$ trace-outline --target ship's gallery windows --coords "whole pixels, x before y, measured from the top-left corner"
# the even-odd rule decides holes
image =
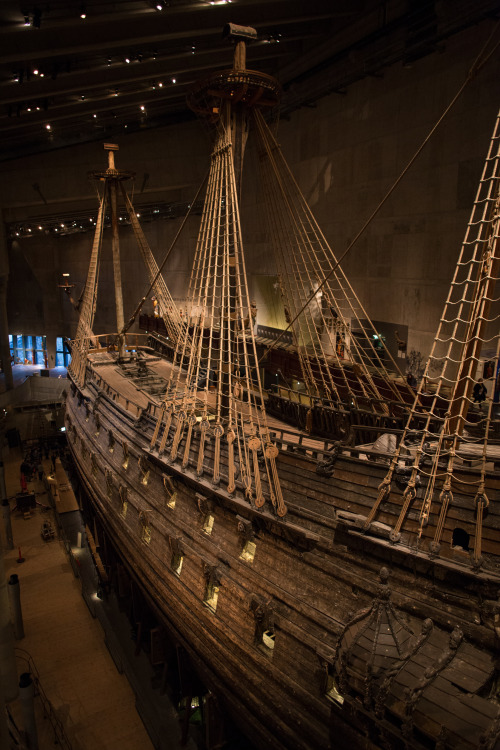
[[[215,613],[216,609],[219,592],[219,586],[214,583],[208,582],[206,586],[204,599],[204,603],[209,609]]]
[[[206,535],[211,535],[213,529],[214,521],[214,517],[211,513],[207,513],[204,518],[202,529],[204,533],[208,534]]]
[[[241,559],[252,564],[255,556],[256,546],[257,545],[253,542],[249,540],[244,544],[242,551],[240,555],[240,559]]]

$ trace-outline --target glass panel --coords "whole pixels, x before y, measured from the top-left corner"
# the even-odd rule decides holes
[[[16,346],[21,349],[25,348],[24,347],[23,339],[22,335],[16,335]]]
[[[36,348],[37,350],[41,350],[44,348],[43,345],[43,338],[45,337],[40,336],[36,336]]]
[[[56,367],[60,367],[64,366],[64,356],[62,352],[56,352]]]
[[[65,366],[68,367],[71,361],[71,355],[69,354],[65,354]]]
[[[42,351],[36,351],[36,364],[44,366],[45,364],[44,355]]]
[[[28,349],[32,349],[33,347],[33,338],[31,335],[27,335],[26,337],[25,335],[25,347]]]
[[[58,352],[62,352],[64,347],[63,346],[63,337],[56,337],[56,351]]]

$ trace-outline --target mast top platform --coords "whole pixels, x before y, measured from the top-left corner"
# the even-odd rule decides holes
[[[246,42],[257,39],[257,33],[253,28],[237,26],[231,23],[226,25],[223,34],[224,38],[232,40],[235,44],[233,68],[229,70],[216,71],[194,84],[187,96],[188,106],[197,114],[206,118],[212,122],[216,122],[222,110],[223,102],[228,101],[248,109],[255,107],[264,108],[272,108],[279,103],[281,96],[281,86],[275,78],[266,74],[246,69]]]
[[[111,179],[117,181],[121,181],[135,177],[135,172],[127,170],[118,170],[115,168],[114,157],[114,152],[119,150],[119,146],[117,144],[105,143],[102,145],[108,154],[108,169],[104,171],[97,170],[89,172],[88,175],[89,179],[104,181]]]

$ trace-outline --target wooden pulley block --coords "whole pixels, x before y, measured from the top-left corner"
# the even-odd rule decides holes
[[[260,449],[261,443],[260,439],[256,436],[250,438],[248,442],[248,446],[251,451],[256,451]]]
[[[270,459],[276,458],[279,454],[279,450],[276,445],[272,444],[268,444],[270,445],[266,446],[265,453],[266,457]]]

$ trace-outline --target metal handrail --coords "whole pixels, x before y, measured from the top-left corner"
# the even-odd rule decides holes
[[[24,670],[28,672],[32,675],[35,691],[35,696],[39,696],[43,706],[45,717],[49,720],[54,732],[54,744],[58,743],[63,750],[72,750],[72,746],[67,736],[63,725],[61,721],[58,717],[52,704],[45,692],[40,681],[39,673],[31,655],[23,649],[16,646],[15,651],[16,658],[23,661],[28,667]]]

